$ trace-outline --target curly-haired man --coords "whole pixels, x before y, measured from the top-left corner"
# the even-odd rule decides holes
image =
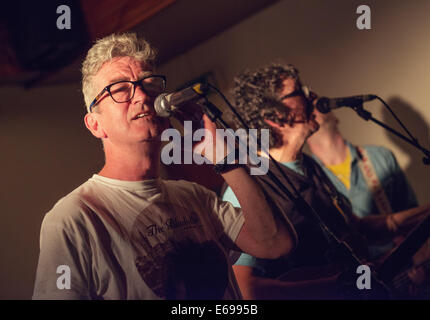
[[[256,177],[286,211],[297,232],[299,241],[295,250],[288,256],[273,260],[258,258],[248,254],[242,254],[234,266],[234,270],[244,297],[254,299],[321,298],[343,298],[337,288],[337,280],[349,255],[342,255],[337,242],[321,226],[320,221],[341,241],[345,241],[354,251],[361,261],[368,262],[367,245],[363,236],[370,240],[381,240],[405,232],[430,211],[430,206],[410,209],[388,216],[368,216],[360,219],[353,214],[349,203],[345,197],[338,191],[319,165],[311,158],[302,153],[303,146],[309,137],[319,129],[313,109],[313,102],[317,96],[301,84],[297,70],[293,65],[271,64],[265,67],[244,72],[235,78],[234,94],[238,111],[251,128],[271,128],[270,143],[270,154],[279,162],[283,174],[270,162],[270,169],[284,184],[288,185],[283,175],[286,175],[306,202],[316,210],[317,217],[288,197],[279,186],[266,176]],[[239,206],[233,190],[229,188],[225,191],[223,198]]]

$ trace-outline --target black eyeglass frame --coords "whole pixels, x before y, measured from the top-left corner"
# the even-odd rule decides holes
[[[147,94],[152,97],[155,97],[155,95],[153,96],[146,91],[143,85],[143,81],[146,79],[151,78],[161,78],[163,81],[163,88],[160,93],[160,94],[165,91],[166,87],[166,77],[163,75],[150,75],[135,81],[127,80],[121,80],[108,85],[104,88],[102,90],[94,99],[91,103],[89,107],[90,114],[92,112],[92,108],[96,106],[104,92],[108,92],[113,101],[117,103],[122,103],[130,101],[134,96],[136,90],[136,86],[139,85],[143,91]],[[110,90],[110,88],[114,85],[118,84],[119,83],[129,83],[133,84],[133,90],[132,94],[129,99],[125,101],[119,102],[114,99]]]

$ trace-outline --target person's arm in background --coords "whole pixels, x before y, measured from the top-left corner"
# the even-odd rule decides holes
[[[425,217],[430,211],[430,204],[419,206],[414,192],[407,180],[394,155],[389,149],[379,146],[367,146],[366,149],[372,162],[385,193],[391,205],[393,213],[386,215],[380,214],[375,212],[361,219],[355,219],[360,232],[367,236],[370,241],[388,240],[394,237],[405,235]]]
[[[430,204],[429,204],[386,215],[382,215],[376,214],[367,216],[363,218],[355,218],[355,222],[358,226],[358,230],[371,241],[374,240],[376,241],[390,238],[406,234],[429,214],[430,214]]]
[[[386,149],[385,158],[387,163],[388,163],[393,176],[393,194],[390,198],[390,202],[392,203],[392,207],[394,211],[399,211],[414,208],[419,206],[416,195],[407,178],[405,172],[401,169],[395,156],[389,149]],[[415,265],[418,266],[422,263],[430,258],[430,239],[413,255],[413,260]],[[395,242],[398,243],[404,240],[404,236],[397,237]],[[390,222],[395,226],[396,222],[399,217],[393,216],[394,220]],[[418,275],[423,272],[412,272],[411,275],[417,274]],[[411,223],[411,219],[409,219],[412,228],[416,223]],[[417,283],[420,281],[414,281]]]

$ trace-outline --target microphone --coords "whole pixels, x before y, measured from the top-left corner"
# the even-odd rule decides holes
[[[369,94],[367,95],[361,95],[348,97],[332,98],[322,97],[317,99],[316,104],[316,109],[320,112],[324,114],[330,112],[331,110],[339,108],[345,106],[350,107],[354,107],[360,105],[364,102],[373,100],[378,97],[375,95]]]
[[[163,117],[171,117],[175,110],[185,107],[187,103],[197,100],[203,97],[208,91],[208,85],[200,83],[196,83],[186,88],[176,92],[170,93],[163,93],[158,96],[157,97],[154,102],[154,109],[158,116]]]

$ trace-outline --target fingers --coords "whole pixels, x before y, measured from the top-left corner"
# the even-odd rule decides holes
[[[423,268],[421,267],[414,267],[408,272],[408,276],[411,281],[411,283],[408,288],[409,293],[411,296],[415,296],[419,294],[422,291],[423,287],[424,282],[425,284],[426,278],[426,274]]]
[[[423,268],[421,267],[414,267],[416,268],[412,268],[408,273],[409,278],[411,279],[413,283],[417,285],[421,285],[425,280],[426,276],[426,274]]]
[[[202,121],[203,119],[204,128],[208,130],[214,135],[215,135],[216,129],[217,128],[215,123],[211,121],[207,115],[205,114],[203,114]]]

